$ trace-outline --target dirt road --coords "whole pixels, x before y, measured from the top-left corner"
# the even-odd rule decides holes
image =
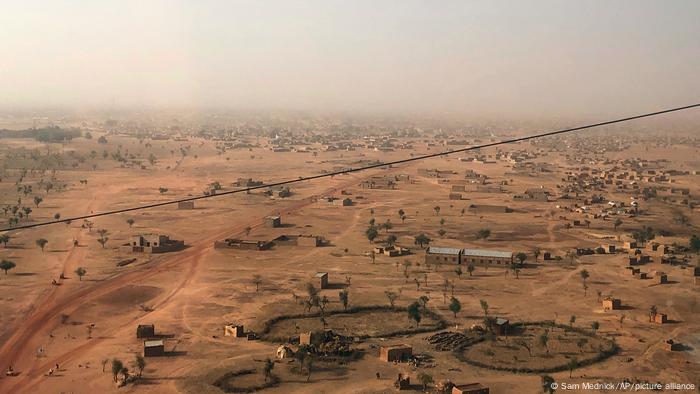
[[[253,221],[232,226],[222,230],[208,233],[201,239],[191,244],[188,249],[153,263],[140,266],[129,272],[117,274],[98,283],[84,287],[72,292],[53,291],[46,297],[36,303],[37,307],[23,320],[6,343],[0,349],[0,358],[3,370],[11,363],[16,371],[21,373],[17,377],[0,379],[0,392],[14,393],[31,392],[33,387],[40,382],[47,370],[56,363],[64,364],[99,343],[101,339],[93,339],[63,354],[38,359],[33,352],[40,347],[45,339],[58,324],[58,319],[61,314],[69,314],[84,304],[127,285],[132,285],[177,267],[186,267],[178,282],[168,289],[169,293],[157,306],[162,307],[178,295],[181,290],[187,287],[203,255],[212,247],[214,241],[220,239],[243,233],[248,226],[254,228],[263,224],[263,216]],[[283,209],[276,209],[268,214],[289,214],[315,202],[319,196],[331,194],[358,182],[360,178],[352,177],[348,181],[296,202]],[[101,323],[105,326],[111,326],[113,331],[132,323],[132,320],[120,322],[117,317],[115,322]]]

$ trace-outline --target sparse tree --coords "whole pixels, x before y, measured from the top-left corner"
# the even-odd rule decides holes
[[[138,370],[138,377],[141,378],[142,376],[143,370],[144,370],[146,366],[146,362],[144,357],[140,355],[137,354],[135,357],[134,363],[136,367]]]
[[[476,236],[477,239],[485,239],[489,238],[491,234],[491,230],[487,228],[485,228],[477,231]]]
[[[132,218],[130,218],[126,220],[126,222],[129,226],[131,228],[135,222],[136,221]]]
[[[365,233],[370,243],[374,242],[373,241],[379,234],[375,226],[370,226],[366,231]]]
[[[460,301],[456,298],[452,296],[451,301],[449,307],[450,311],[453,312],[455,319],[457,314],[461,311],[461,305]]]
[[[618,218],[614,221],[613,226],[614,224],[614,230],[617,231],[617,230],[623,223],[623,221],[619,218]]]
[[[109,359],[105,359],[107,358],[101,360],[102,369],[102,373],[106,372],[105,371],[106,366],[109,362]]]
[[[5,275],[7,275],[9,270],[10,270],[16,267],[16,264],[13,262],[9,260],[3,259],[4,260],[0,261],[0,269],[2,269],[5,273]]]
[[[388,300],[390,304],[391,308],[394,308],[395,302],[399,295],[394,292],[387,290],[384,293]]]
[[[579,349],[580,353],[584,352],[583,351],[583,347],[587,344],[588,340],[585,338],[581,338],[577,340],[576,344]]]
[[[570,373],[569,377],[570,379],[572,378],[572,374],[574,369],[578,368],[578,361],[574,356],[568,363],[568,368]]]
[[[584,269],[580,271],[580,277],[581,277],[584,289],[584,295],[587,295],[587,284],[586,282],[587,280],[590,276],[589,272],[585,269]]]
[[[570,323],[570,327],[574,327],[573,326],[576,320],[576,316],[575,315],[571,315],[569,322]]]
[[[693,235],[689,240],[689,250],[695,253],[700,254],[700,239],[697,235]]]
[[[86,275],[87,271],[84,267],[77,267],[75,271],[76,275],[78,275],[81,282],[83,276]]]
[[[34,196],[34,203],[37,208],[39,205],[43,200],[43,198],[39,196]]]
[[[470,264],[467,266],[467,270],[468,272],[470,277],[471,277],[473,272],[474,272],[475,268],[476,267],[472,264]]]
[[[461,279],[461,275],[463,274],[463,270],[462,272],[461,267],[457,267],[455,270],[455,272],[460,279]]]
[[[36,245],[40,247],[43,253],[45,247],[48,242],[48,240],[42,238],[35,240]]]
[[[518,252],[515,257],[519,262],[522,267],[523,264],[527,258],[527,254],[523,252]]]
[[[422,233],[415,237],[414,244],[419,245],[422,249],[426,245],[430,244],[431,240],[431,239],[426,236],[426,235]]]
[[[252,282],[256,287],[256,292],[260,291],[259,290],[259,287],[262,283],[262,278],[261,276],[256,274],[257,275],[253,275]]]
[[[489,306],[487,302],[487,301],[483,300],[480,300],[480,305],[484,313],[484,317],[487,318],[488,316],[488,312]]]
[[[425,372],[422,372],[418,374],[418,379],[422,386],[424,392],[426,391],[429,384],[433,383],[433,377],[429,374]]]
[[[416,301],[409,305],[407,309],[408,316],[409,320],[412,320],[416,322],[416,326],[418,326],[422,318],[420,308],[420,304]]]
[[[349,293],[347,289],[343,289],[343,290],[339,292],[339,299],[342,304],[345,311],[347,311],[347,309],[349,301]]]
[[[600,327],[600,323],[596,321],[595,321],[591,323],[591,327],[594,333],[595,334]]]
[[[388,246],[392,246],[396,243],[397,239],[396,235],[392,234],[391,234],[387,236],[386,243]]]
[[[0,236],[0,243],[1,241],[6,249],[7,246],[7,242],[8,244],[11,238],[8,234],[3,234],[1,235]]]
[[[537,262],[539,257],[541,254],[541,250],[539,248],[535,248],[533,251],[533,255],[535,258],[535,262]]]
[[[435,206],[433,209],[435,213],[436,216],[439,215],[441,209],[440,206]]]
[[[118,375],[121,373],[124,366],[122,361],[118,359],[114,358],[111,362],[111,369],[113,376],[114,382],[117,382]]]
[[[544,332],[538,337],[538,341],[540,345],[544,347],[546,351],[546,354],[549,355],[548,345],[549,337],[549,332],[548,330],[544,330]]]

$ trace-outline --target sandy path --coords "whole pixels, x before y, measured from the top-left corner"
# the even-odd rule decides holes
[[[116,275],[100,283],[85,287],[71,293],[63,295],[53,293],[48,302],[43,302],[24,319],[13,335],[0,349],[0,360],[12,362],[16,370],[21,372],[21,376],[11,379],[0,379],[0,392],[32,392],[32,388],[41,381],[44,373],[56,363],[64,364],[82,354],[87,350],[100,343],[101,339],[94,339],[61,355],[38,361],[30,349],[38,349],[42,342],[57,324],[57,318],[60,314],[73,312],[83,304],[130,284],[134,284],[177,267],[187,266],[184,277],[171,288],[169,293],[157,306],[162,307],[171,301],[183,289],[190,283],[201,259],[212,247],[213,241],[243,232],[247,226],[256,227],[263,225],[263,217],[248,223],[243,223],[208,235],[192,244],[190,248],[162,261],[139,267],[132,271]],[[285,214],[296,211],[315,202],[317,197],[333,193],[357,183],[359,179],[354,177],[347,182],[330,188],[322,192],[294,203],[288,207],[270,213]],[[120,321],[117,316],[104,326],[116,327],[109,331],[114,332],[131,323],[132,319]]]

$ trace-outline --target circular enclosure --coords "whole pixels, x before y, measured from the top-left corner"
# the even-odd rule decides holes
[[[544,373],[560,371],[587,365],[604,360],[617,352],[618,348],[615,342],[597,335],[593,331],[562,325],[553,324],[546,322],[535,322],[533,323],[518,323],[511,325],[507,336],[498,336],[486,335],[477,342],[459,349],[455,353],[456,357],[462,361],[471,365],[496,370],[501,370],[519,373]]]

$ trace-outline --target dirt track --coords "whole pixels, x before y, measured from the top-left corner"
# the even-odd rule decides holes
[[[63,295],[59,285],[42,300],[36,302],[37,307],[14,329],[14,333],[0,350],[0,360],[7,360],[20,375],[16,377],[0,379],[0,391],[11,393],[32,392],[32,388],[39,382],[47,370],[56,364],[64,364],[101,342],[103,339],[96,338],[60,355],[40,359],[35,357],[33,350],[40,348],[42,341],[57,324],[57,318],[64,313],[69,314],[85,303],[102,296],[129,284],[133,284],[167,271],[175,267],[187,267],[182,278],[155,307],[162,307],[171,301],[182,289],[186,288],[198,266],[202,256],[211,248],[215,240],[242,233],[248,225],[253,228],[263,224],[263,216],[253,221],[232,226],[224,230],[206,234],[204,238],[192,243],[188,249],[159,261],[139,267],[132,271],[115,275],[103,281]],[[354,177],[343,184],[327,189],[322,192],[299,201],[283,209],[276,209],[268,214],[288,214],[315,202],[317,197],[333,193],[358,182],[358,178]],[[106,335],[132,323],[131,319],[111,326]],[[65,261],[66,266],[71,261],[70,254]],[[92,205],[87,209],[95,209]]]

